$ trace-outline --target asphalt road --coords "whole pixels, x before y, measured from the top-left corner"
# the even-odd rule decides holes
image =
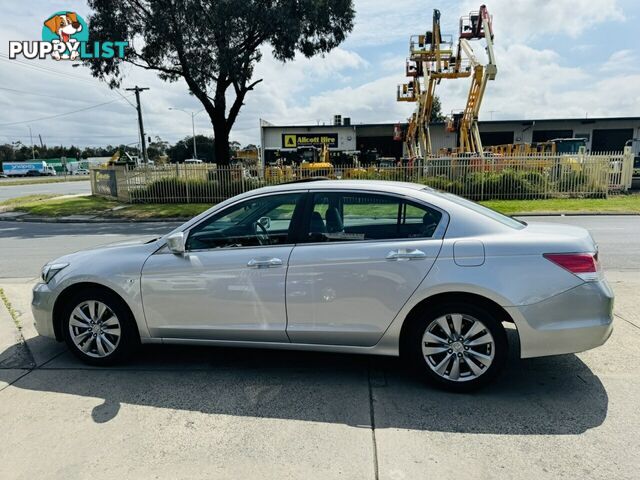
[[[570,224],[588,229],[599,246],[599,259],[606,270],[617,271],[640,270],[640,216],[603,216],[565,216],[543,217],[523,217],[523,221],[529,221]]]
[[[139,238],[153,238],[168,232],[179,224],[171,223],[42,223],[0,221],[0,278],[36,278],[40,273],[40,268],[48,261],[65,254],[96,246]]]
[[[28,195],[39,194],[55,194],[59,195],[78,194],[87,194],[91,193],[90,183],[88,179],[85,181],[53,182],[24,185],[4,185],[0,181],[0,202],[9,199]]]
[[[40,268],[44,263],[61,255],[99,245],[133,239],[140,237],[149,238],[162,235],[178,225],[174,223],[68,224],[17,222],[0,221],[0,278],[34,278],[39,275]],[[602,265],[608,270],[640,270],[640,216],[566,216],[564,217],[526,217],[525,221],[540,221],[558,223],[567,223],[585,227],[591,231],[600,248]]]

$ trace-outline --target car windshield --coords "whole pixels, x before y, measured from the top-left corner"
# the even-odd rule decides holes
[[[487,217],[509,227],[516,229],[521,229],[528,225],[524,222],[502,214],[496,211],[469,200],[463,198],[456,195],[435,190],[428,188],[423,189],[426,190],[433,194],[443,197],[450,201],[474,211],[475,212]]]

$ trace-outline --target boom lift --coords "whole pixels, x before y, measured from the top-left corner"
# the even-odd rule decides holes
[[[482,156],[484,152],[478,128],[478,118],[482,101],[488,81],[495,79],[497,72],[493,47],[493,35],[491,18],[485,5],[482,5],[478,12],[471,12],[468,17],[462,17],[460,21],[460,36],[458,46],[458,58],[464,52],[470,63],[473,72],[471,76],[472,80],[465,108],[457,121],[453,120],[453,128],[447,127],[451,131],[456,131],[458,135],[458,153],[477,153]],[[469,41],[473,39],[482,39],[486,40],[486,48],[488,59],[487,65],[481,65],[476,58],[471,45]]]
[[[404,138],[408,154],[411,159],[418,157],[424,158],[433,155],[429,125],[432,112],[436,86],[444,79],[472,77],[472,83],[464,111],[449,120],[447,128],[458,133],[458,153],[483,153],[477,123],[478,116],[487,81],[495,79],[497,71],[493,49],[493,36],[491,18],[485,5],[482,5],[478,12],[471,12],[468,16],[460,18],[459,37],[455,56],[452,47],[453,43],[450,37],[443,37],[440,28],[440,10],[434,10],[431,31],[427,31],[425,35],[412,36],[410,40],[410,56],[406,63],[406,75],[410,78],[409,82],[399,85],[397,91],[397,101],[416,102],[416,108],[410,119]],[[488,60],[487,66],[481,65],[476,58],[470,43],[471,39],[486,39]]]

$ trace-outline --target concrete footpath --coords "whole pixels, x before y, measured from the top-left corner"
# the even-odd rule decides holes
[[[35,279],[1,279],[0,286],[13,306],[16,322],[0,301],[0,478],[93,478],[349,478],[414,479],[418,478],[513,479],[637,479],[640,467],[640,412],[637,407],[640,396],[640,316],[637,305],[640,278],[636,271],[606,273],[616,292],[616,326],[607,345],[583,354],[528,360],[511,357],[507,370],[497,383],[474,395],[456,395],[435,390],[406,374],[396,359],[240,349],[149,347],[130,365],[111,369],[90,368],[76,361],[63,346],[35,335],[29,309],[30,289]]]

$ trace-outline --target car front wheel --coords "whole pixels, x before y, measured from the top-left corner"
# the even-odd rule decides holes
[[[99,289],[88,289],[80,292],[71,299],[64,310],[62,319],[65,341],[72,352],[85,363],[96,365],[109,365],[120,362],[130,355],[139,341],[137,330],[131,314],[124,302],[116,294]]]
[[[461,392],[470,391],[481,387],[492,381],[502,369],[506,361],[508,350],[506,334],[501,322],[485,309],[471,304],[450,304],[437,307],[421,314],[411,327],[407,344],[412,363],[427,380],[449,390]]]

